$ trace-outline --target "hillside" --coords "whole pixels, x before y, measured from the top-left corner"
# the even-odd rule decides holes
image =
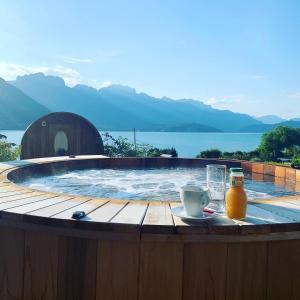
[[[49,109],[39,103],[23,93],[18,89],[4,81],[4,80],[0,78],[0,129],[25,129],[31,122],[45,114],[50,113]]]
[[[59,77],[47,76],[40,73],[19,77],[11,83],[28,95],[53,111],[68,111],[80,114],[87,118],[96,125],[97,128],[104,130],[131,130],[135,128],[142,131],[165,131],[171,127],[182,126],[187,128],[192,124],[198,124],[198,131],[202,125],[203,130],[207,130],[206,126],[212,127],[216,130],[227,131],[237,131],[242,128],[248,126],[261,124],[261,122],[245,114],[239,114],[224,110],[217,110],[199,101],[188,99],[174,100],[166,97],[160,98],[156,98],[143,93],[138,93],[132,88],[120,85],[113,85],[99,90],[83,85],[78,85],[72,88],[66,86],[63,80]]]
[[[264,115],[266,116],[262,116],[257,118],[255,118],[265,124],[275,124],[286,121],[286,120],[282,118],[275,115]]]
[[[264,124],[248,126],[241,129],[240,132],[266,132],[271,130],[279,126],[285,126],[295,128],[300,128],[300,122],[298,121],[286,121],[284,122],[283,122],[275,124]]]

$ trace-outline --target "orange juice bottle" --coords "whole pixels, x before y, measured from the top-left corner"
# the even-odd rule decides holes
[[[230,168],[230,187],[226,195],[226,212],[228,217],[232,219],[242,219],[246,217],[247,198],[246,194],[244,190],[244,178],[243,169],[241,168]]]

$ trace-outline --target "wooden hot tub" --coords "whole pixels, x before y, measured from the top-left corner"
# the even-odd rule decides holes
[[[236,299],[300,299],[300,196],[293,196],[269,200],[251,201],[248,206],[248,217],[242,221],[235,221],[222,217],[207,222],[190,225],[171,215],[170,208],[180,204],[173,202],[128,201],[113,199],[101,199],[42,192],[21,187],[14,183],[29,176],[40,174],[50,174],[56,171],[97,167],[199,166],[215,162],[211,160],[183,159],[132,159],[112,159],[101,156],[83,156],[75,158],[59,157],[10,162],[0,164],[0,299],[102,299],[127,300],[147,299],[151,300]],[[70,219],[74,210],[84,210],[88,215],[84,220],[78,221]],[[241,164],[236,161],[224,161],[228,166]]]

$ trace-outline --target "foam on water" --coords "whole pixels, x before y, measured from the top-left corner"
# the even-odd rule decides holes
[[[32,188],[46,191],[66,193],[77,195],[83,195],[108,198],[116,198],[136,200],[138,199],[147,200],[179,200],[179,187],[188,184],[193,184],[206,187],[206,169],[202,168],[174,168],[172,169],[149,169],[145,170],[135,169],[95,169],[72,171],[67,173],[31,179],[24,181],[22,185]],[[245,188],[249,199],[258,198],[269,198],[292,194],[294,193],[287,191],[284,187],[276,186],[271,182],[260,182],[251,180],[246,177],[245,184]]]

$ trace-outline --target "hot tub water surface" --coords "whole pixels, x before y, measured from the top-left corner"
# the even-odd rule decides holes
[[[135,200],[175,200],[179,201],[179,192],[180,187],[187,184],[191,184],[206,187],[206,168],[161,168],[159,169],[91,169],[71,171],[67,173],[28,179],[20,183],[24,186],[31,188],[45,191],[97,197],[104,198],[111,198]],[[245,181],[245,188],[249,199],[260,199],[290,195],[294,195],[296,193],[289,190],[283,186],[274,185],[273,181],[258,181],[252,180],[250,176],[246,174]]]

